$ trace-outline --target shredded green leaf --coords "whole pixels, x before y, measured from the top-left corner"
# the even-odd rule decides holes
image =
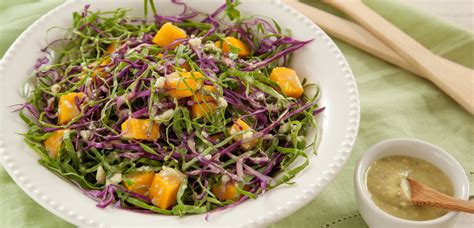
[[[147,211],[162,214],[179,216],[204,213],[223,207],[235,206],[245,199],[257,199],[258,195],[281,184],[292,184],[291,179],[309,165],[309,156],[306,152],[309,147],[316,147],[317,135],[308,143],[306,137],[311,127],[319,127],[314,116],[324,110],[317,104],[320,93],[316,85],[294,79],[291,85],[280,84],[269,77],[274,67],[289,67],[291,54],[311,42],[294,39],[272,19],[244,15],[237,9],[240,2],[228,0],[214,15],[196,11],[188,7],[180,15],[164,16],[158,13],[153,0],[144,0],[144,18],[128,17],[126,8],[109,11],[91,11],[87,5],[82,12],[73,12],[71,28],[50,28],[65,30],[65,35],[59,39],[49,40],[45,49],[46,57],[39,59],[27,84],[35,88],[26,94],[26,102],[19,111],[19,116],[30,129],[23,135],[26,143],[40,156],[39,163],[66,180],[76,183],[88,195],[96,199],[100,207],[113,205],[122,209]],[[165,208],[157,204],[161,195],[151,189],[160,187],[155,181],[136,178],[141,174],[151,172],[162,177],[171,186],[170,178],[175,178],[179,186],[171,191],[170,204]],[[165,23],[170,23],[186,33],[186,38],[175,40],[164,46],[158,43],[155,36]],[[300,96],[292,97],[285,93],[286,86],[301,86],[306,92]],[[243,56],[241,44],[228,43],[227,51],[223,40],[230,36],[237,39],[251,51]],[[229,193],[216,192],[217,186],[223,186]],[[180,1],[176,1],[177,7],[184,7]],[[70,98],[72,93],[80,94]],[[315,88],[315,93],[307,92]]]

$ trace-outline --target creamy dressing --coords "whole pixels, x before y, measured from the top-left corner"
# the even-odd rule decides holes
[[[426,207],[413,205],[410,200],[410,195],[409,184],[407,184],[406,178],[409,177],[427,185],[439,191],[448,195],[453,196],[453,189],[452,184],[448,177],[438,168],[432,164],[424,160],[405,156],[390,156],[378,160],[371,165],[367,172],[367,186],[374,202],[377,206],[386,212],[397,217],[404,219],[420,221],[434,219],[442,216],[448,212],[447,210],[431,207]]]

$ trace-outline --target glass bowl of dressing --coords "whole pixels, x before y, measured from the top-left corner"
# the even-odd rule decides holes
[[[402,227],[406,228],[437,227],[443,228],[452,227],[459,213],[436,208],[415,206],[410,203],[410,190],[405,178],[409,177],[449,195],[465,200],[469,199],[469,183],[465,171],[458,161],[447,152],[433,144],[413,139],[393,139],[378,143],[366,151],[356,166],[355,175],[355,195],[360,213],[370,227]]]

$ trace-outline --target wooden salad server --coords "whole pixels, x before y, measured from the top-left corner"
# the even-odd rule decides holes
[[[416,72],[431,81],[461,105],[472,114],[474,114],[474,71],[471,69],[444,59],[434,54],[396,27],[374,12],[359,0],[343,1],[326,0],[325,2],[341,10],[351,17],[391,48],[409,64],[412,66],[412,72]],[[292,5],[296,6],[301,3],[296,4],[292,1],[287,1]],[[360,32],[360,28],[353,32]],[[344,31],[339,32],[344,33],[349,30]],[[400,64],[400,59],[397,60]],[[390,53],[385,51],[384,53]]]
[[[402,68],[421,77],[425,77],[421,71],[420,71],[400,56],[388,46],[361,26],[355,23],[331,14],[319,9],[312,7],[297,0],[284,0],[285,3],[303,14],[319,26],[330,35],[356,47],[377,57]],[[438,57],[445,61],[450,61],[440,57]]]

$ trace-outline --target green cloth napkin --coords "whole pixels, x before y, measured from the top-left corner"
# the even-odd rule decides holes
[[[432,84],[403,70],[374,57],[343,42],[335,40],[349,62],[355,75],[359,89],[361,101],[361,119],[359,135],[351,157],[336,179],[320,194],[312,201],[295,213],[271,226],[276,227],[367,227],[358,213],[353,191],[353,174],[356,162],[370,146],[382,140],[400,137],[418,138],[435,144],[447,150],[462,163],[468,175],[472,189],[474,180],[474,118]],[[473,34],[426,14],[396,2],[397,1],[365,1],[370,7],[424,45],[436,53],[473,69],[474,41]],[[0,227],[67,227],[71,225],[42,208],[21,191],[21,190],[0,166]],[[49,10],[63,2],[62,0],[1,0],[0,5],[0,55],[2,56],[14,39],[31,23]],[[305,3],[341,16],[339,13],[319,2],[306,0]]]

